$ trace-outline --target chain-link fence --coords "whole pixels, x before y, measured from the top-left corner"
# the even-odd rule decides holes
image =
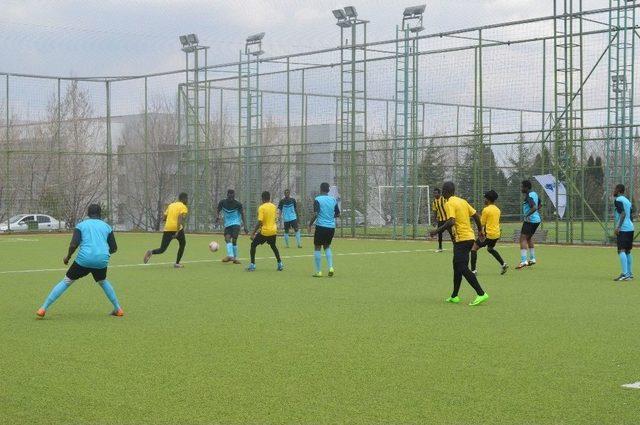
[[[65,230],[83,218],[88,203],[102,203],[107,218],[118,230],[160,230],[165,206],[184,190],[191,197],[190,230],[206,232],[216,230],[216,206],[229,188],[235,189],[253,222],[260,191],[269,189],[276,203],[287,187],[298,200],[302,222],[308,221],[321,182],[329,182],[342,207],[339,235],[408,238],[424,237],[431,220],[429,204],[432,190],[453,179],[459,194],[481,209],[484,190],[497,190],[507,239],[521,219],[520,181],[530,178],[543,196],[543,215],[548,239],[557,242],[606,242],[612,229],[611,190],[613,183],[624,182],[635,207],[637,199],[638,147],[634,111],[637,26],[635,2],[611,1],[608,8],[587,11],[557,3],[556,16],[435,34],[400,26],[397,39],[374,42],[366,40],[366,22],[355,20],[335,31],[338,48],[279,57],[243,50],[238,63],[214,64],[203,62],[203,46],[186,51],[188,64],[185,70],[138,77],[70,78],[1,74],[0,109],[1,147],[0,230]],[[550,174],[567,189],[566,207],[555,208],[564,199],[536,183],[534,176]]]

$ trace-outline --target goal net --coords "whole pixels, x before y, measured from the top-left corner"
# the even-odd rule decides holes
[[[420,224],[431,225],[431,218],[430,193],[428,185],[386,186],[377,186],[378,192],[378,204],[377,206],[380,223],[385,225]]]

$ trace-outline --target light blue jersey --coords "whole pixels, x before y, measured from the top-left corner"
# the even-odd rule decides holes
[[[619,196],[615,198],[615,208],[614,212],[615,218],[615,224],[617,228],[620,222],[620,217],[623,212],[625,213],[625,217],[619,230],[623,232],[634,232],[634,227],[633,223],[631,219],[631,210],[632,206],[630,201],[623,195],[619,195]]]
[[[109,236],[112,232],[111,227],[102,220],[89,218],[79,223],[75,228],[81,233],[81,238],[79,248],[79,252],[75,260],[78,265],[89,268],[102,269],[107,267],[109,262],[110,256],[108,240]]]
[[[340,211],[336,199],[328,195],[320,195],[315,198],[314,205],[314,210],[317,214],[316,222],[315,225],[327,228],[336,228],[336,222],[335,218],[339,215]]]
[[[226,199],[219,202],[218,207],[218,212],[223,212],[224,224],[225,227],[236,226],[240,226],[242,223],[242,210],[243,206],[240,202],[234,199]]]
[[[523,213],[525,220],[531,223],[541,223],[541,217],[539,213],[539,209],[538,209],[528,217],[527,216],[531,210],[530,201],[539,208],[540,204],[539,196],[536,192],[532,191],[528,193],[528,194],[523,203]]]
[[[290,222],[298,219],[297,218],[296,208],[297,206],[295,198],[282,198],[279,203],[278,208],[281,212],[283,222]]]

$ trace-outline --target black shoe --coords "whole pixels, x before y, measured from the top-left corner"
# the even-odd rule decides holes
[[[505,264],[502,265],[502,268],[501,275],[504,275],[507,271],[509,267],[509,265],[505,263]]]
[[[622,274],[621,273],[618,277],[613,279],[613,281],[625,281],[630,279],[626,276],[627,275]]]

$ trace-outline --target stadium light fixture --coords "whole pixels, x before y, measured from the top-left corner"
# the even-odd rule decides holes
[[[199,40],[197,35],[193,33],[189,34],[178,36],[182,46],[182,50],[187,53],[192,52],[199,48]]]
[[[199,42],[198,38],[196,34],[195,34],[192,33],[187,35],[187,38],[190,45],[197,45]]]
[[[182,35],[178,37],[183,47],[185,47],[189,45],[187,36],[186,35]]]
[[[413,33],[419,33],[425,29],[422,24],[423,20],[423,15],[426,9],[426,5],[419,5],[405,8],[403,15],[403,27],[407,29]]]
[[[355,7],[351,6],[346,6],[344,9],[344,11],[347,17],[354,19],[358,18],[357,17],[357,13]]]
[[[266,33],[262,32],[247,37],[245,47],[245,54],[255,56],[259,56],[265,53],[262,49],[262,40]]]
[[[343,9],[337,9],[332,11],[332,12],[334,16],[337,20],[337,25],[342,28],[346,28],[351,27],[352,23]]]
[[[332,12],[335,18],[339,20],[346,20],[347,18],[346,14],[345,14],[344,10],[340,9],[336,9],[332,11]]]

